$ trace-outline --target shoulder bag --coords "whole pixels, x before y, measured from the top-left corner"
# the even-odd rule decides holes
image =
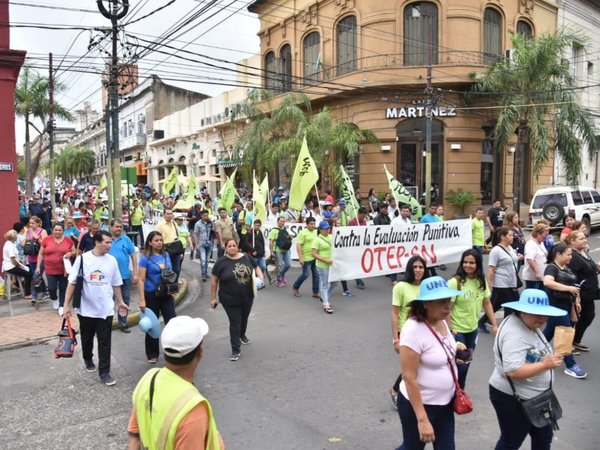
[[[177,274],[173,270],[169,269],[161,269],[159,265],[154,262],[149,256],[148,261],[155,265],[160,271],[160,278],[158,283],[156,286],[155,295],[159,298],[164,298],[179,292],[179,286]]]
[[[184,254],[185,250],[183,244],[179,238],[178,228],[176,224],[173,224],[176,232],[176,240],[167,244],[166,245],[166,250],[169,255],[173,257],[178,257]]]
[[[426,321],[425,323],[431,332],[441,345],[447,357],[449,368],[452,374],[455,385],[455,395],[453,401],[453,408],[455,413],[460,415],[470,413],[474,408],[472,401],[468,395],[460,386],[458,382],[457,376],[453,368],[451,359],[443,343],[431,325]],[[448,328],[449,334],[451,332]]]
[[[551,369],[551,379],[549,389],[530,399],[522,399],[516,392],[514,384],[511,378],[507,374],[506,377],[512,389],[514,397],[521,406],[524,414],[535,428],[543,428],[549,425],[555,430],[559,430],[558,421],[562,416],[562,409],[552,389],[553,379],[553,372]],[[535,330],[546,347],[548,347],[547,343],[538,329]],[[500,349],[499,340],[497,346],[499,355],[502,362],[502,354]]]
[[[77,345],[77,339],[76,341],[75,333],[71,325],[71,321],[70,317],[63,319],[61,330],[58,334],[59,338],[59,342],[54,350],[55,358],[69,358],[73,356],[74,350],[75,345]]]
[[[79,308],[81,305],[81,299],[82,295],[84,278],[83,265],[83,255],[79,256],[80,264],[72,299],[72,304],[73,308]]]

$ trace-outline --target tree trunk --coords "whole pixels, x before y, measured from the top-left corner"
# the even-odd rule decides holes
[[[33,192],[33,182],[31,168],[31,148],[29,128],[29,116],[27,113],[24,118],[26,127],[25,132],[25,170],[25,174],[26,192],[27,196],[31,196]]]

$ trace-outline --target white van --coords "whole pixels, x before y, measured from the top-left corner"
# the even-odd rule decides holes
[[[568,215],[573,216],[576,220],[584,222],[589,230],[600,225],[600,194],[596,189],[585,187],[554,186],[552,187],[538,189],[535,194],[530,205],[529,218],[532,225],[534,225],[543,218],[549,221],[552,227],[562,227],[564,223],[564,218]]]

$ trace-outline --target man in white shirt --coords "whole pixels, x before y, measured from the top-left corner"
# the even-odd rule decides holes
[[[83,284],[80,303],[77,312],[80,328],[82,350],[86,371],[95,373],[96,367],[93,361],[93,338],[97,336],[98,350],[98,369],[101,382],[108,386],[116,384],[110,373],[111,340],[114,309],[113,294],[117,301],[119,314],[125,315],[128,308],[123,299],[121,290],[122,280],[116,259],[108,253],[112,242],[111,234],[104,231],[97,231],[93,237],[95,246],[92,250],[81,255],[75,261],[69,275],[69,283],[65,294],[64,317],[70,317],[73,312],[72,302],[80,267],[83,262]]]
[[[400,208],[400,215],[392,220],[391,224],[394,225],[400,224],[405,225],[409,225],[412,223],[411,220],[411,209],[409,205],[405,204],[403,204]]]

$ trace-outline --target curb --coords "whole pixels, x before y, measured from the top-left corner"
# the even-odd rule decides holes
[[[56,333],[54,335],[31,340],[13,343],[12,344],[0,345],[0,351],[10,350],[37,345],[44,344],[57,338]],[[180,290],[174,300],[176,307],[183,301],[187,294],[188,286],[188,281],[182,278],[183,283],[180,288]],[[140,319],[140,311],[139,310],[127,316],[127,326],[137,326]],[[112,330],[118,330],[119,328],[118,319],[113,319]]]

